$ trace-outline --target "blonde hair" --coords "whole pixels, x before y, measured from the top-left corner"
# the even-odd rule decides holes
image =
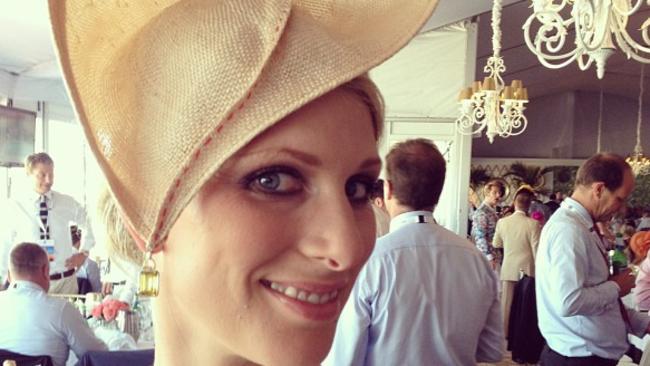
[[[107,243],[106,241],[106,246],[109,257],[116,258],[139,265],[143,263],[144,255],[138,247],[127,231],[124,222],[114,199],[108,189],[104,189],[99,198],[98,205],[98,216],[105,226]]]
[[[53,165],[53,160],[47,153],[43,152],[31,154],[25,158],[24,166],[25,165],[26,172],[31,173],[34,167],[38,164]]]
[[[360,97],[362,102],[368,106],[372,118],[375,131],[375,139],[379,140],[383,133],[384,119],[384,100],[377,86],[369,77],[367,73],[365,73],[341,85],[340,88],[348,91]]]

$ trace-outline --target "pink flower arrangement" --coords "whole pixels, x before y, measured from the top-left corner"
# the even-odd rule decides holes
[[[128,310],[129,306],[128,304],[112,298],[108,298],[101,303],[95,306],[91,312],[92,316],[96,319],[103,320],[109,322],[115,319],[117,315],[120,310]]]

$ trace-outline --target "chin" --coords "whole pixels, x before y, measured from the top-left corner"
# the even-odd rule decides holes
[[[327,355],[332,345],[335,329],[335,322],[330,329],[311,330],[304,332],[297,332],[289,341],[278,344],[272,345],[271,349],[263,361],[258,363],[265,365],[301,366],[320,365]]]

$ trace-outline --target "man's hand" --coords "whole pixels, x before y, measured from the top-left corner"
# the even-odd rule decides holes
[[[619,297],[623,297],[630,293],[631,289],[635,286],[635,278],[630,269],[626,269],[616,275],[608,277],[610,281],[614,281],[620,287],[619,293]]]
[[[81,252],[73,255],[67,259],[66,260],[65,265],[67,269],[77,268],[81,266],[85,261],[87,257],[86,253]]]
[[[497,267],[497,263],[498,263],[496,258],[493,258],[490,262],[492,269],[496,271]]]
[[[113,283],[109,282],[103,282],[102,285],[102,294],[105,295],[112,294],[113,290]]]

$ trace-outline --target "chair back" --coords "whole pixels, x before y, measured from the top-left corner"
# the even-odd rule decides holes
[[[14,361],[16,366],[54,366],[51,357],[47,355],[30,356],[17,353],[6,350],[0,349],[0,361],[2,361],[4,366],[5,361]]]

